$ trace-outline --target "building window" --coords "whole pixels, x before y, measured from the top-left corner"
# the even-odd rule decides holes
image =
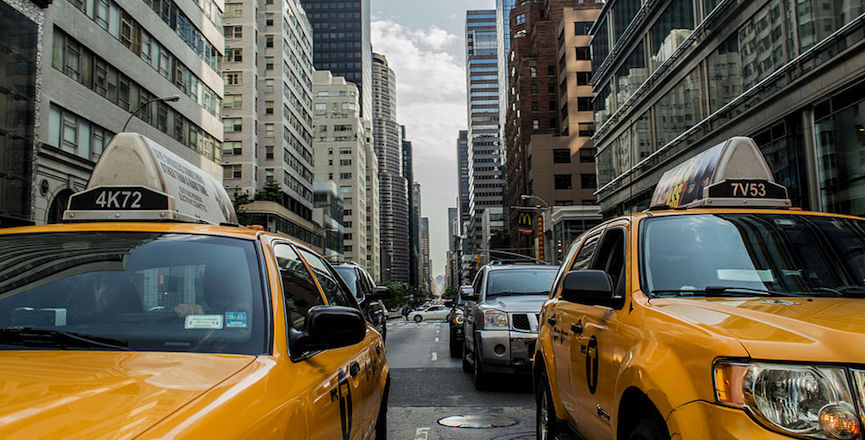
[[[224,26],[224,37],[227,39],[238,39],[242,38],[242,26],[238,25],[239,26]]]
[[[223,118],[224,128],[224,132],[228,133],[233,132],[238,132],[242,131],[242,118]]]
[[[272,168],[266,168],[265,171],[265,181],[268,183],[274,182],[274,171],[276,171]]]
[[[340,159],[340,166],[351,166],[352,164],[352,160],[350,159]]]
[[[273,26],[274,24],[274,14],[270,13],[267,13],[265,18],[265,22],[266,26]]]
[[[266,151],[266,159],[274,159],[274,146],[270,145],[269,145],[265,147]]]
[[[562,175],[554,175],[554,188],[558,190],[565,189],[572,189],[572,180],[570,174],[564,174]]]
[[[223,105],[224,108],[242,108],[242,94],[226,94],[224,98]]]
[[[238,155],[242,154],[242,142],[238,141],[225,141],[223,144],[223,155]]]
[[[232,17],[241,17],[243,14],[243,3],[231,3],[225,5],[225,16]]]
[[[238,179],[242,178],[242,165],[223,165],[223,179]]]
[[[538,94],[538,87],[536,83],[532,83],[531,85],[530,83],[530,91],[532,95],[534,95]]]
[[[265,113],[271,116],[274,112],[274,101],[265,101]]]
[[[547,72],[548,76],[555,76],[555,70],[554,66],[550,65],[551,66],[547,66]]]
[[[242,72],[224,72],[225,86],[232,85],[242,85]]]
[[[580,155],[580,163],[591,163],[595,162],[595,155],[598,149],[594,148],[583,147],[579,149]]]
[[[226,62],[242,62],[243,48],[226,48],[225,59]]]
[[[265,137],[273,137],[274,135],[274,124],[270,123],[266,123],[265,126]]]
[[[571,163],[571,154],[570,149],[566,148],[564,149],[553,149],[553,163]]]
[[[265,69],[269,71],[274,70],[274,57],[265,57]]]
[[[589,47],[576,47],[576,60],[591,60],[591,57]]]
[[[273,48],[274,46],[274,36],[272,35],[266,35],[266,48]]]
[[[594,22],[574,22],[574,28],[575,30],[574,35],[589,35],[589,31],[593,23]]]
[[[526,20],[525,14],[517,14],[515,18],[515,24],[519,25],[520,24],[524,24]]]
[[[352,173],[350,172],[342,172],[344,173],[340,173],[340,179],[351,179],[352,177]]]
[[[578,111],[591,111],[593,110],[592,105],[592,98],[590,97],[578,97]]]
[[[535,66],[530,66],[529,71],[530,69],[530,76],[531,78],[535,78],[537,75],[537,70]]]
[[[535,112],[539,111],[539,106],[538,102],[534,101],[531,104],[531,110]]]
[[[578,123],[578,136],[583,137],[589,137],[593,136],[594,132],[594,123]]]
[[[353,237],[352,233],[344,233],[343,235],[343,239],[346,240],[352,240],[353,238]],[[350,215],[351,210],[345,210],[349,212],[349,214],[343,214],[346,215]]]
[[[532,122],[532,129],[537,130],[539,129],[539,120],[537,119],[533,119]]]
[[[591,72],[576,72],[577,78],[577,85],[590,85],[591,76]]]
[[[581,188],[586,189],[596,189],[597,187],[596,178],[596,174],[581,174]]]
[[[553,94],[555,93],[555,84],[550,83],[549,85],[548,83],[548,93]]]

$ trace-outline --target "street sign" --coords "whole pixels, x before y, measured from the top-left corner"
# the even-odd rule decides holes
[[[538,250],[538,264],[544,264],[545,259],[544,248],[544,235],[543,216],[539,214],[537,218]]]

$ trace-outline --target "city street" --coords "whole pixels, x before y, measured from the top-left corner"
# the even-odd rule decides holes
[[[422,440],[445,439],[535,439],[535,409],[530,380],[526,377],[520,381],[503,375],[491,391],[481,392],[475,390],[469,375],[462,372],[460,360],[450,358],[448,350],[449,335],[447,322],[437,321],[418,323],[408,322],[402,318],[388,320],[387,357],[392,377],[388,418],[388,434],[391,439],[415,439]],[[450,416],[494,416],[492,421],[511,426],[489,428],[460,428],[444,426],[438,422],[442,419]]]

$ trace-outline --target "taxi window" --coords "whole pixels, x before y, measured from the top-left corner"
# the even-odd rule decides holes
[[[590,264],[599,240],[601,232],[595,233],[595,235],[588,237],[578,253],[570,270],[579,270],[588,269]]]
[[[614,296],[620,298],[624,295],[625,289],[625,230],[621,228],[616,227],[605,230],[603,240],[601,246],[596,253],[597,255],[591,269],[603,270],[610,276],[612,283]]]
[[[350,293],[345,291],[338,280],[338,275],[333,271],[329,267],[321,258],[304,249],[300,248],[299,251],[311,268],[329,304],[348,307],[358,308],[356,301],[354,301]]]
[[[551,291],[551,297],[557,294],[566,273],[570,270],[569,265],[572,259],[577,252],[582,241],[580,236],[571,246],[556,274],[554,285]]]
[[[255,242],[246,240],[198,235],[119,232],[77,232],[62,233],[0,235],[0,349],[20,349],[21,345],[36,349],[128,349],[140,351],[177,351],[250,354],[263,354],[266,350],[263,294]],[[20,338],[21,329],[30,329],[37,337]]]
[[[312,276],[291,246],[287,244],[277,244],[273,247],[276,257],[282,283],[282,288],[290,325],[297,330],[303,330],[305,326],[306,314],[311,307],[324,304],[322,297],[313,280]]]
[[[865,296],[865,222],[855,219],[810,215],[754,214],[709,214],[660,217],[643,220],[641,227],[641,270],[644,290],[654,296],[750,296],[761,295],[853,297]]]

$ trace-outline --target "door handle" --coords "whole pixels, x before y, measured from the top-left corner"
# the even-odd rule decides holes
[[[360,372],[360,368],[359,363],[355,361],[350,364],[349,371],[351,376],[354,377]]]
[[[556,316],[550,316],[547,321],[549,324],[554,326],[555,325],[557,321],[555,317]]]
[[[582,334],[583,330],[583,326],[582,326],[581,322],[579,322],[571,324],[571,331],[575,334]]]

